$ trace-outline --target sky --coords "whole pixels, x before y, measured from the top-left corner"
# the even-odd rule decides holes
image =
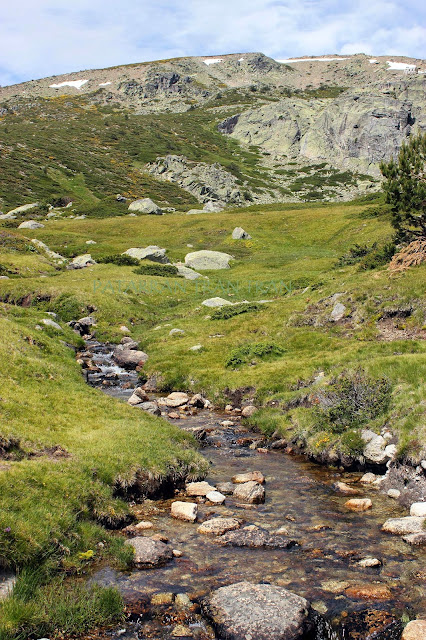
[[[218,55],[227,53],[262,52],[277,59],[309,55],[365,53],[371,55],[403,55],[419,58],[426,58],[426,3],[422,0],[294,0],[6,0],[0,0],[0,85],[4,86],[33,79],[80,70],[189,55]]]

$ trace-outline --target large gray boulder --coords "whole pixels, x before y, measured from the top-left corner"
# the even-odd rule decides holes
[[[215,308],[219,308],[225,306],[233,305],[233,303],[227,300],[220,297],[213,297],[215,298],[210,298],[203,301],[202,304],[203,305],[207,307]]]
[[[92,259],[91,254],[84,254],[74,258],[69,266],[76,269],[82,268],[96,264],[96,262]]]
[[[45,225],[41,223],[34,220],[28,220],[23,222],[17,227],[19,228],[34,229],[43,228]]]
[[[137,350],[131,349],[126,349],[124,345],[119,345],[114,351],[112,357],[116,364],[122,368],[130,370],[135,369],[139,366],[143,366],[147,360],[148,356],[145,352]]]
[[[235,239],[252,239],[251,235],[246,232],[242,227],[237,227],[233,230],[232,234],[232,238]]]
[[[142,569],[150,569],[164,565],[173,559],[173,554],[172,549],[165,544],[163,542],[146,537],[136,537],[126,541],[125,544],[131,546],[134,551],[134,556],[133,561],[137,568]]]
[[[160,207],[149,198],[142,198],[144,199],[139,199],[129,204],[128,210],[132,212],[142,213],[149,214],[158,215],[162,215],[163,213]]]
[[[200,278],[207,278],[207,276],[201,276],[203,275],[186,266],[181,263],[175,263],[174,266],[176,266],[179,275],[183,276],[186,279],[190,280],[194,280]]]
[[[234,490],[233,495],[236,500],[253,504],[259,504],[265,502],[265,490],[263,486],[258,483],[254,481],[251,481],[240,484],[238,484]]]
[[[233,258],[232,255],[216,251],[204,250],[188,253],[185,257],[185,265],[196,270],[213,270],[226,269],[230,268],[229,263]]]
[[[166,255],[166,249],[159,247],[155,245],[151,245],[144,248],[131,248],[125,251],[123,255],[128,255],[134,258],[141,260],[145,259],[163,264],[169,264],[170,261]]]
[[[219,588],[204,599],[202,603],[203,612],[212,622],[219,637],[229,640],[300,640],[313,630],[315,616],[307,600],[281,587],[265,584],[251,584],[246,581]]]

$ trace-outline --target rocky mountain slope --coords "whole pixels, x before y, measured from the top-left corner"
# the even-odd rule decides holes
[[[71,178],[81,174],[86,183],[94,179],[84,167],[86,151],[106,157],[120,149],[120,158],[115,157],[116,166],[107,169],[115,175],[114,186],[101,194],[112,196],[114,191],[127,192],[130,197],[159,197],[163,206],[206,202],[206,196],[226,204],[262,203],[277,201],[349,199],[355,195],[380,188],[379,162],[395,154],[412,131],[425,128],[426,61],[406,58],[371,58],[362,54],[345,57],[336,56],[276,61],[259,52],[211,57],[182,58],[72,73],[0,88],[0,142],[4,154],[22,155],[23,145],[31,149],[40,126],[49,131],[60,119],[64,127],[73,120],[74,141],[85,127],[85,139],[76,162],[70,164],[64,155],[58,160],[58,141],[52,139],[49,149],[45,140],[41,167],[51,182],[55,183],[52,172],[59,171]],[[159,122],[159,131],[150,131],[149,152],[141,153],[136,150],[146,142],[146,132]],[[40,180],[35,180],[28,198],[40,198]],[[11,130],[20,119],[21,136],[13,136]],[[127,164],[124,181],[118,165]],[[110,130],[121,117],[118,132]],[[92,196],[99,200],[97,190],[89,187]],[[215,146],[206,149],[207,136]],[[15,168],[26,173],[24,162]],[[8,205],[8,193],[0,193]],[[77,202],[78,194],[71,192],[70,196]],[[59,138],[70,134],[58,131]],[[40,150],[37,144],[34,149],[36,156]],[[23,204],[15,199],[10,205]],[[136,185],[133,193],[128,183]]]

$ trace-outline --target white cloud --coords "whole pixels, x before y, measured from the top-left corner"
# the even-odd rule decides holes
[[[409,6],[404,0],[235,0],[122,0],[72,0],[22,0],[18,3],[4,3],[0,28],[2,48],[0,67],[0,84],[91,68],[186,55],[219,55],[231,52],[261,51],[274,57],[283,58],[311,55],[365,53],[377,55],[405,55],[424,58],[426,37],[426,11],[421,0],[412,0]]]

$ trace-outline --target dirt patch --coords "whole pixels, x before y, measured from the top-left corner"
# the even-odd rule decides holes
[[[389,271],[396,272],[404,271],[411,267],[420,265],[421,263],[426,262],[426,239],[422,239],[414,241],[393,257],[389,265]]]
[[[426,330],[418,327],[410,327],[408,328],[397,324],[390,318],[384,318],[377,323],[377,326],[381,339],[385,341],[408,340],[413,340],[426,339]]]

